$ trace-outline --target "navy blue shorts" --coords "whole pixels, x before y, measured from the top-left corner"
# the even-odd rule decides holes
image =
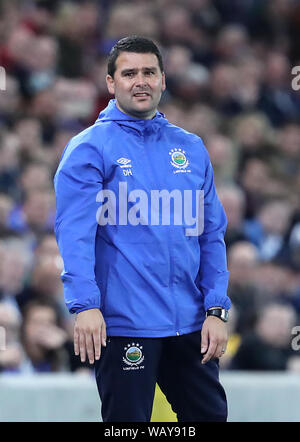
[[[97,385],[101,401],[101,410],[103,422],[149,422],[151,418],[156,382],[157,382],[180,422],[227,421],[227,404],[225,392],[219,381],[219,370],[218,359],[213,359],[205,364],[201,364],[201,331],[174,337],[154,338],[108,337],[106,347],[102,347],[102,353],[99,361],[95,361],[95,370]]]

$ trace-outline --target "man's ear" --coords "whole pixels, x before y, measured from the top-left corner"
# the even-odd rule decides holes
[[[109,93],[113,95],[115,94],[115,89],[114,80],[112,76],[108,75],[106,77],[106,82]]]
[[[163,92],[166,88],[166,77],[164,71],[162,74],[162,90]]]

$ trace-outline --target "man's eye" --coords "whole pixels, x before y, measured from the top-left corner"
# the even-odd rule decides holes
[[[127,73],[124,74],[125,77],[130,77],[128,78],[133,77],[134,74],[131,72]]]

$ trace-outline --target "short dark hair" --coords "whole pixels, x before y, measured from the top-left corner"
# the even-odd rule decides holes
[[[113,77],[116,70],[116,60],[121,52],[147,53],[151,53],[155,54],[158,60],[159,66],[162,73],[164,70],[163,65],[162,56],[158,48],[154,42],[148,38],[134,35],[120,39],[115,45],[114,45],[110,52],[108,60],[108,75]]]

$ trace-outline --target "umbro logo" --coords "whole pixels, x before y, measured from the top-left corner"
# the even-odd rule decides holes
[[[117,161],[118,164],[119,162],[120,166],[121,167],[130,167],[132,166],[128,164],[132,161],[131,160],[123,157],[121,159],[120,157]]]
[[[132,170],[130,168],[132,167],[131,163],[130,165],[131,161],[132,160],[122,157],[118,159],[117,162],[123,170],[123,175],[126,176],[132,175]]]

